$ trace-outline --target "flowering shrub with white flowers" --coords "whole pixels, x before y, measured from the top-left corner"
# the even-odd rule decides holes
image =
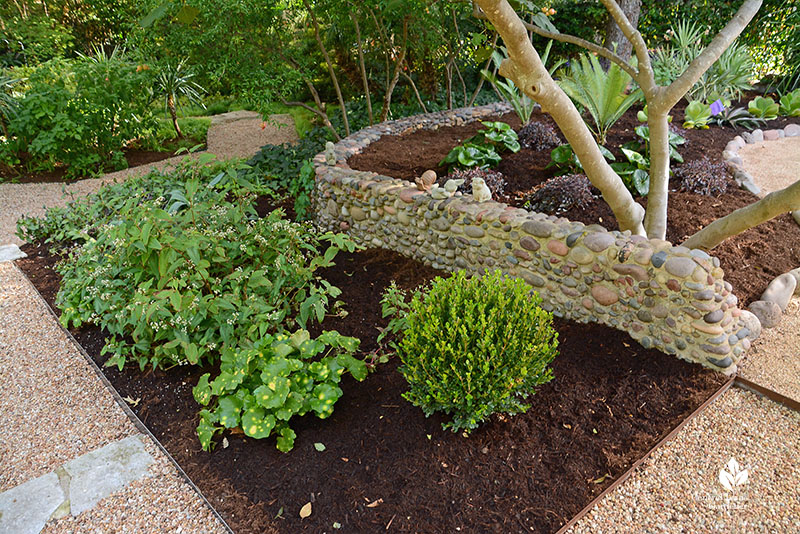
[[[236,346],[281,330],[305,326],[309,319],[323,320],[330,298],[336,298],[341,291],[315,276],[316,269],[328,266],[341,247],[353,251],[355,244],[342,235],[315,233],[310,227],[283,220],[280,210],[258,219],[248,199],[246,187],[205,195],[198,201],[199,180],[192,179],[180,190],[171,191],[169,200],[161,197],[130,207],[123,217],[111,220],[56,268],[63,278],[57,301],[64,326],[80,326],[86,322],[102,326],[111,334],[103,352],[112,354],[106,365],[116,364],[121,368],[130,357],[143,368],[149,363],[156,367],[214,362],[222,348]]]

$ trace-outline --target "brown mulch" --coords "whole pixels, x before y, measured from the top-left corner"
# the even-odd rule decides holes
[[[18,183],[42,183],[65,182],[69,181],[66,177],[67,167],[58,167],[52,170],[46,171],[37,171],[29,172],[19,167],[11,168],[0,164],[0,182],[4,181],[12,181]],[[173,157],[175,150],[161,151],[154,151],[131,148],[123,150],[127,164],[127,168],[131,168],[152,163]]]
[[[722,375],[653,350],[646,350],[624,333],[606,327],[556,320],[560,353],[552,364],[554,379],[540,388],[527,413],[511,417],[495,417],[467,438],[441,429],[442,416],[427,418],[400,396],[407,388],[394,360],[377,366],[364,382],[342,381],[343,394],[330,418],[323,421],[310,416],[291,421],[297,436],[294,450],[287,454],[276,451],[274,439],[256,440],[226,433],[227,447],[220,445],[211,453],[201,451],[195,432],[198,408],[190,391],[203,370],[187,368],[142,373],[136,368],[103,370],[121,395],[139,401],[131,406],[237,533],[336,532],[332,524],[339,523],[343,532],[498,532],[555,532],[726,382]],[[322,327],[362,338],[361,353],[376,351],[378,328],[388,324],[381,316],[380,296],[392,279],[408,290],[430,281],[438,271],[390,251],[375,249],[352,254],[340,254],[323,276],[341,289],[348,315],[327,318]],[[44,247],[24,245],[29,257],[17,262],[52,307],[60,278],[52,269],[57,258]],[[95,327],[72,332],[95,361],[102,365],[103,333]],[[301,521],[298,510],[311,501],[313,515]],[[325,444],[325,451],[317,452],[313,443]]]
[[[774,278],[800,265],[800,228],[788,213],[725,241],[710,252],[720,260],[725,276],[744,306],[757,299]],[[437,165],[451,149],[476,133],[481,127],[479,121],[461,126],[440,128],[435,131],[420,131],[402,136],[385,136],[369,145],[363,152],[350,158],[347,163],[354,169],[374,172],[411,181],[427,169],[434,169],[440,177],[447,174],[447,168]],[[674,179],[670,184],[667,239],[677,245],[713,220],[758,200],[756,196],[741,189],[729,178],[728,191],[717,198],[676,191],[680,185]],[[505,196],[498,200],[524,208],[524,200],[536,186],[555,175],[555,170],[545,168],[550,161],[550,152],[524,148],[515,154],[504,154],[498,169],[506,179]],[[720,161],[724,146],[740,132],[728,127],[711,126],[708,130],[685,130],[681,128],[684,103],[673,109],[673,128],[688,141],[677,148],[686,163],[706,156],[713,161]],[[605,200],[599,198],[587,209],[574,209],[563,214],[566,218],[590,224],[599,224],[611,230],[618,229],[617,222]],[[614,153],[618,161],[624,161],[619,146],[637,138],[633,130],[641,124],[636,117],[636,109],[631,109],[611,129],[606,146]],[[800,123],[800,118],[780,118],[769,122],[765,128],[782,128],[789,123]],[[503,120],[519,131],[520,123],[515,114],[510,113],[500,117],[493,117],[485,120]],[[545,122],[555,127],[551,117],[537,110],[531,120]],[[646,207],[646,198],[637,198],[638,202]],[[673,170],[681,165],[673,163]]]

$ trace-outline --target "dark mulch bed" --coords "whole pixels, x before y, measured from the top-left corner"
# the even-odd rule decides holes
[[[400,397],[406,386],[394,360],[379,366],[364,382],[342,381],[343,395],[329,420],[306,417],[291,423],[297,433],[296,448],[286,455],[276,450],[273,438],[260,441],[226,433],[229,447],[218,446],[211,454],[201,451],[195,433],[197,406],[190,391],[203,370],[179,368],[167,372],[105,369],[105,373],[122,396],[139,401],[131,407],[159,439],[237,533],[333,532],[334,521],[342,525],[342,532],[547,532],[554,532],[725,383],[724,376],[641,346],[621,332],[604,327],[556,320],[561,352],[552,365],[555,379],[540,388],[528,413],[509,418],[496,417],[467,438],[441,429],[442,417],[427,418]],[[353,254],[342,254],[324,276],[342,289],[349,316],[328,318],[322,327],[361,337],[363,352],[376,350],[377,327],[387,325],[380,315],[380,294],[392,279],[408,290],[431,279],[437,271],[386,250],[369,250]],[[29,258],[17,262],[52,306],[60,277],[51,269],[56,259],[45,247],[24,246]],[[95,327],[72,332],[98,365],[104,335]],[[314,513],[303,521],[298,516],[300,507],[312,501]],[[323,443],[327,450],[319,453],[312,444]]]
[[[67,182],[66,174],[67,170],[66,167],[61,167],[48,171],[44,171],[28,172],[18,167],[13,169],[0,164],[0,183],[6,181],[20,183],[38,183]],[[175,150],[159,151],[154,151],[130,148],[124,150],[125,158],[127,162],[127,168],[131,168],[152,163],[173,157]]]
[[[788,213],[725,241],[711,252],[720,259],[726,278],[734,287],[734,291],[744,304],[757,300],[770,281],[800,264],[800,228]],[[402,136],[385,136],[369,145],[363,152],[350,158],[348,162],[353,169],[375,172],[412,181],[427,169],[434,169],[439,176],[445,176],[447,169],[437,165],[450,149],[475,134],[482,126],[477,122],[461,126],[441,128],[435,131],[420,131]],[[670,183],[671,194],[669,199],[667,240],[678,244],[712,221],[757,200],[755,195],[740,189],[729,179],[728,192],[716,198],[677,191],[679,184],[675,181]],[[523,149],[515,154],[504,154],[498,169],[506,178],[505,197],[498,200],[523,208],[525,198],[539,184],[555,175],[554,170],[545,168],[550,161],[550,151]],[[709,130],[685,130],[681,128],[685,104],[679,104],[673,111],[675,130],[688,140],[678,148],[686,163],[707,156],[713,161],[720,161],[723,148],[738,132],[728,127],[711,126]],[[618,229],[617,222],[609,207],[601,197],[586,210],[573,209],[562,215],[566,218],[590,224],[599,224],[611,230]],[[607,146],[620,162],[624,160],[618,147],[636,137],[634,129],[641,124],[636,117],[636,109],[631,109],[610,130]],[[790,123],[800,123],[800,118],[780,118],[768,123],[764,128],[781,128]],[[503,120],[519,131],[520,123],[515,114],[510,113],[500,117],[494,117],[486,120]],[[559,133],[550,116],[537,110],[531,120],[549,123]],[[638,198],[638,202],[646,207],[646,199]]]

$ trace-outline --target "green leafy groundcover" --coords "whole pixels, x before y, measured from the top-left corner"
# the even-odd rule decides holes
[[[360,341],[328,331],[313,341],[305,330],[308,321],[323,321],[330,302],[341,291],[316,275],[318,269],[330,266],[339,250],[353,251],[356,245],[344,235],[318,232],[311,225],[286,221],[279,209],[260,219],[252,207],[257,194],[265,189],[248,181],[237,165],[227,165],[217,172],[198,166],[187,166],[175,175],[155,175],[108,187],[89,199],[47,214],[43,219],[22,221],[19,234],[44,239],[72,239],[79,243],[57,267],[63,281],[55,302],[62,311],[61,322],[67,327],[93,323],[111,334],[102,352],[112,355],[105,364],[122,366],[131,359],[142,368],[221,364],[221,373],[209,382],[210,374],[204,375],[195,391],[198,401],[207,406],[213,396],[218,398],[202,413],[198,434],[207,449],[216,430],[241,426],[248,435],[264,439],[274,430],[279,436],[278,449],[290,450],[294,435],[287,422],[294,415],[313,411],[320,417],[328,417],[341,393],[336,385],[345,369],[360,381],[366,374],[366,365],[352,356]]]

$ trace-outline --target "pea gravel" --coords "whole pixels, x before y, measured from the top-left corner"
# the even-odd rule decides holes
[[[790,302],[779,323],[776,327],[762,330],[760,337],[755,341],[739,369],[741,376],[790,398],[800,402],[800,297],[794,297]]]
[[[0,442],[0,492],[52,471],[68,461],[108,443],[134,434],[136,430],[75,346],[61,330],[23,273],[13,263],[0,263],[0,382],[2,389],[0,396],[0,427],[2,431]]]
[[[735,533],[800,533],[800,414],[760,396],[737,388],[731,388],[688,424],[670,441],[659,449],[618,488],[603,499],[568,532],[575,534],[633,533]],[[727,492],[719,482],[719,473],[733,457],[749,474],[749,480],[732,492]]]
[[[199,497],[178,474],[175,468],[152,442],[145,440],[145,448],[156,459],[147,471],[149,476],[133,482],[121,491],[117,492],[102,500],[93,508],[76,517],[70,516],[49,522],[42,531],[43,534],[111,533],[155,533],[215,534],[228,532]]]

